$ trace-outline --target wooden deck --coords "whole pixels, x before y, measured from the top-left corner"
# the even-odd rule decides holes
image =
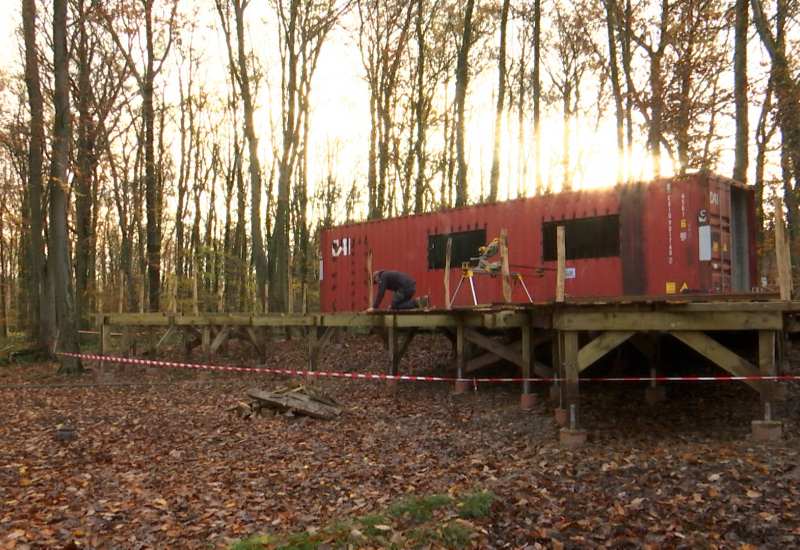
[[[800,302],[778,300],[773,294],[740,295],[679,295],[597,299],[568,299],[562,303],[502,304],[464,308],[367,313],[314,313],[302,315],[232,313],[188,315],[169,313],[148,313],[98,314],[101,337],[101,355],[112,355],[110,334],[114,327],[123,331],[121,354],[133,354],[139,331],[148,333],[148,350],[154,357],[163,343],[176,333],[183,333],[187,350],[199,347],[206,360],[232,337],[243,338],[263,357],[269,341],[266,328],[301,327],[307,329],[309,344],[309,369],[316,370],[317,361],[333,334],[342,328],[363,327],[380,335],[388,345],[388,375],[399,375],[402,359],[420,329],[436,329],[447,335],[453,345],[456,364],[457,390],[463,390],[476,371],[502,359],[521,369],[523,405],[530,402],[532,379],[557,378],[565,415],[562,440],[580,442],[585,433],[578,424],[579,380],[583,371],[627,341],[647,357],[653,376],[658,370],[659,344],[668,334],[718,365],[731,376],[753,378],[744,381],[760,395],[761,413],[753,424],[753,435],[763,440],[781,437],[781,423],[774,417],[776,390],[776,377],[783,358],[783,343],[789,334],[799,331]],[[718,332],[757,333],[757,362],[751,362],[709,335]],[[535,360],[538,346],[550,346],[551,365]],[[499,331],[507,335],[501,341],[486,334]]]

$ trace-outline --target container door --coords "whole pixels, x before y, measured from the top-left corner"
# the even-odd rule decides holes
[[[749,292],[754,285],[750,278],[750,236],[748,198],[748,192],[736,187],[730,186],[731,214],[731,259],[733,274],[733,292]]]
[[[731,200],[730,187],[712,179],[709,183],[708,190],[708,207],[705,213],[706,219],[705,224],[699,228],[699,260],[707,261],[710,268],[711,291],[716,293],[732,291],[731,215]]]

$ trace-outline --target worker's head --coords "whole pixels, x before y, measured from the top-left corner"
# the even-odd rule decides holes
[[[382,270],[376,270],[378,271],[374,271],[372,275],[372,280],[373,284],[378,284],[379,282],[380,272],[381,274]]]

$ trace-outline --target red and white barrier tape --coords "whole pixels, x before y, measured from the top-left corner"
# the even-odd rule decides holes
[[[479,382],[556,382],[568,380],[557,378],[462,378],[371,374],[327,372],[249,367],[239,367],[207,365],[138,359],[85,354],[58,353],[65,356],[103,361],[175,368],[185,368],[206,370],[283,374],[307,376],[320,376],[344,378],[422,381],[471,382],[475,385]],[[799,380],[800,376],[780,375],[782,376],[731,376],[657,377],[623,377],[601,378],[580,378],[580,382],[594,381],[599,382],[651,382],[684,381],[736,381],[759,380]]]

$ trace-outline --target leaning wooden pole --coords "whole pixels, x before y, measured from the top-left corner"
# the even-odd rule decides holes
[[[793,289],[793,281],[792,277],[790,249],[783,212],[783,201],[779,196],[775,196],[773,204],[774,206],[774,217],[775,245],[779,277],[779,285],[780,299],[788,301],[792,299]]]
[[[556,302],[563,302],[565,298],[564,284],[565,258],[565,230],[564,226],[557,226],[557,262],[556,297]]]
[[[446,244],[446,255],[445,259],[444,282],[445,306],[447,309],[451,309],[450,294],[450,270],[451,266],[452,244],[452,237],[448,236]]]
[[[510,303],[512,298],[512,290],[510,278],[507,237],[508,237],[508,231],[504,227],[500,232],[500,241],[501,267],[501,273],[503,294],[504,302]]]

